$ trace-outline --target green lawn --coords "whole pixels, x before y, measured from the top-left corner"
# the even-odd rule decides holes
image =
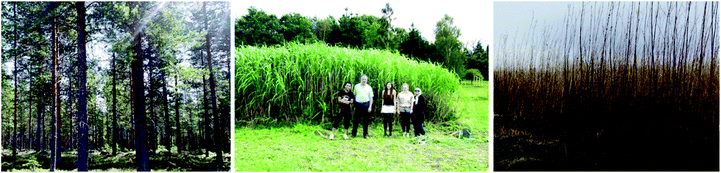
[[[383,137],[382,124],[378,123],[370,126],[370,139],[357,138],[348,140],[342,139],[342,129],[337,133],[335,140],[328,140],[327,135],[331,132],[318,125],[307,125],[299,124],[292,127],[270,128],[264,129],[240,127],[235,129],[235,146],[234,165],[236,171],[250,172],[259,171],[464,171],[488,171],[488,93],[487,82],[483,82],[482,87],[475,87],[471,85],[463,85],[457,93],[457,102],[455,103],[459,118],[454,122],[448,122],[443,125],[426,123],[424,125],[428,138],[421,142],[415,137],[403,138],[399,125],[394,125],[394,137]],[[473,137],[459,139],[448,134],[461,128],[472,129]],[[362,129],[359,129],[358,135],[362,137]]]

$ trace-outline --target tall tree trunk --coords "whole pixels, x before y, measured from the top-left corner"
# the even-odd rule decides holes
[[[162,102],[164,110],[163,115],[164,113],[164,119],[163,140],[162,139],[163,144],[167,150],[169,152],[171,148],[170,144],[169,135],[168,136],[170,125],[170,118],[168,117],[168,113],[167,88],[167,84],[165,76],[165,71],[161,71],[161,79],[163,83],[162,85],[163,89],[162,94]]]
[[[32,105],[34,104],[32,98],[29,99],[30,102],[29,102],[27,110],[29,111],[28,116],[28,126],[29,128],[28,133],[28,137],[27,139],[28,143],[26,147],[27,148],[33,148],[32,144],[33,138],[34,140],[33,131],[34,131],[33,127],[34,125],[32,124],[33,120],[32,117],[33,119]],[[32,90],[33,89],[29,90],[27,94],[31,96],[32,94]],[[32,88],[32,84],[28,84],[30,85],[30,88]]]
[[[169,115],[167,96],[167,87],[166,72],[162,70],[161,75],[162,73],[163,87],[163,94],[162,99],[164,106],[163,105],[164,110],[164,114],[165,120],[164,127],[165,127],[163,135],[164,135],[164,140],[163,140],[165,147],[166,148],[168,152],[170,152],[172,145],[171,147],[171,142],[170,138],[169,133],[171,133],[170,127],[171,127]]]
[[[222,161],[222,148],[220,147],[223,141],[221,136],[222,134],[221,129],[219,123],[220,123],[216,99],[216,92],[213,69],[211,52],[210,49],[210,38],[211,40],[210,32],[208,24],[208,13],[206,9],[207,2],[203,2],[203,8],[205,20],[205,28],[208,32],[205,37],[206,37],[206,51],[208,63],[209,76],[209,80],[211,95],[212,111],[214,122],[214,138],[215,144],[214,146],[216,154],[216,161],[218,168],[221,168],[223,164]]]
[[[38,131],[39,149],[40,151],[48,149],[47,148],[46,144],[47,138],[47,133],[45,132],[46,124],[46,118],[44,114],[43,114],[46,110],[46,100],[41,100],[40,105],[38,113],[39,114],[38,121],[39,126]],[[47,89],[52,87],[53,86],[48,83],[44,83],[42,91],[41,98],[45,98],[48,94],[49,90],[50,89]]]
[[[138,171],[150,171],[147,143],[146,133],[145,98],[144,93],[143,62],[144,58],[142,50],[142,35],[140,19],[136,19],[132,25],[132,33],[134,33],[134,48],[135,56],[131,63],[133,92],[133,105],[135,132],[136,162]],[[130,2],[130,8],[135,8],[139,6],[139,2]]]
[[[112,124],[113,142],[112,149],[112,153],[113,155],[117,155],[118,132],[117,111],[117,91],[116,84],[117,86],[116,79],[117,81],[116,72],[117,67],[116,64],[116,57],[115,52],[113,52],[112,79],[112,111],[113,117]]]
[[[50,171],[55,171],[55,170],[60,162],[60,152],[59,148],[60,136],[60,126],[61,126],[59,98],[59,78],[58,74],[59,58],[58,29],[57,18],[53,16],[52,27],[52,58],[53,62],[52,71],[52,79],[53,99],[52,106],[53,118],[53,122],[51,156],[51,166]],[[51,6],[58,7],[55,4]]]
[[[40,90],[39,88],[37,98],[38,98],[37,107],[37,113],[36,111],[37,116],[36,131],[35,139],[36,149],[35,147],[36,152],[40,152],[42,150],[41,145],[41,127],[42,123],[41,122],[42,118],[41,113],[43,112],[43,108],[42,104],[44,100],[41,99],[44,98],[42,95],[43,91],[44,92],[41,88]]]
[[[78,159],[77,161],[78,171],[88,171],[88,154],[87,149],[88,131],[89,123],[88,125],[87,102],[87,90],[86,86],[87,80],[86,74],[87,70],[86,57],[86,38],[87,34],[86,30],[85,12],[86,14],[85,2],[81,1],[76,3],[75,7],[77,11],[78,41],[78,59],[77,63],[78,67],[78,108],[77,112],[79,133],[78,131]]]
[[[203,126],[204,140],[206,141],[210,141],[211,139],[210,134],[210,125],[209,112],[208,101],[209,103],[208,96],[208,92],[206,86],[206,78],[205,74],[202,75],[203,83],[203,105],[204,115]],[[209,149],[213,146],[210,145],[213,143],[206,142],[204,147],[205,149],[205,157],[208,157],[209,153]],[[201,65],[205,66],[205,61],[203,56],[202,58],[202,52],[201,55]]]
[[[149,129],[148,127],[149,135],[148,139],[150,150],[155,151],[156,151],[157,147],[156,121],[155,108],[155,93],[154,88],[155,90],[153,79],[153,74],[154,61],[152,57],[148,59],[149,79],[149,90],[148,97],[150,106],[149,107],[149,116],[148,116],[151,125]]]
[[[73,83],[75,83],[77,79],[70,79],[68,80],[69,82],[68,87],[66,92],[68,96],[67,114],[71,116],[72,114],[70,127],[75,127],[73,123],[78,124],[73,121],[79,120],[78,119],[77,115],[73,115],[73,109],[72,105],[73,95],[75,95],[72,90]],[[72,128],[69,132],[71,137],[68,139],[72,142],[70,143],[75,142],[76,138],[74,138],[76,131]],[[68,67],[66,76],[76,75],[71,73],[74,69],[73,65],[72,67]],[[61,148],[71,148],[72,146],[73,145],[69,145],[65,144],[67,145],[61,145]],[[77,111],[74,112],[77,113]]]
[[[178,91],[178,73],[176,70],[175,85],[175,92],[174,96],[175,104],[175,115],[176,113],[175,119],[176,131],[175,129],[176,135],[176,144],[178,152],[179,154],[182,148],[181,146],[181,142],[182,136],[181,138],[180,121],[179,107],[180,99],[180,94]]]
[[[17,49],[17,41],[18,39],[16,38],[14,42],[14,73],[13,71],[14,79],[15,90],[14,93],[14,116],[13,121],[12,144],[12,155],[13,161],[11,169],[14,169],[15,166],[17,153],[16,138],[17,119],[18,113],[18,80],[17,75],[18,71],[17,58],[18,60]],[[16,21],[17,19],[17,7],[16,7],[18,2],[14,2],[16,3],[13,3],[13,10],[14,14],[13,17]],[[16,25],[12,28],[14,28],[14,37],[18,37],[17,32],[17,25]]]

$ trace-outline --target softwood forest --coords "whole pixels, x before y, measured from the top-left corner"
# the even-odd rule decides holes
[[[122,171],[127,170],[150,171],[216,171],[229,169],[230,87],[230,11],[228,2],[2,2],[2,171]]]
[[[535,21],[529,27],[527,35],[506,35],[496,42],[494,69],[494,149],[496,170],[634,170],[719,171],[719,82],[718,59],[719,51],[718,2],[580,2],[569,6],[562,22],[547,24]]]

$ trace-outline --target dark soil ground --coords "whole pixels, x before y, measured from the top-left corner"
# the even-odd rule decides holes
[[[702,121],[691,122],[687,120],[670,116],[659,116],[654,121],[646,118],[627,118],[633,116],[628,114],[624,115],[620,114],[604,118],[586,119],[565,117],[541,118],[534,118],[518,116],[494,115],[494,171],[523,171],[527,170],[544,171],[621,171],[719,171],[719,147],[718,124],[712,126]],[[602,115],[590,115],[586,117],[602,117]],[[636,117],[649,117],[636,114]]]

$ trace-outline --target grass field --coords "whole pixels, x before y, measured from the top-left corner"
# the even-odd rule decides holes
[[[398,121],[393,127],[393,137],[384,137],[379,117],[370,127],[370,139],[356,138],[345,141],[342,137],[342,129],[336,135],[336,140],[326,139],[331,131],[320,125],[309,125],[299,124],[292,127],[266,128],[254,128],[240,127],[235,129],[235,141],[234,170],[245,172],[268,171],[464,171],[488,171],[488,82],[484,81],[481,86],[462,85],[460,90],[455,93],[456,101],[452,103],[458,114],[458,120],[441,124],[423,123],[428,137],[420,143],[417,137],[403,138]],[[473,130],[472,138],[456,138],[449,134],[464,128]],[[362,134],[362,127],[358,133]]]

